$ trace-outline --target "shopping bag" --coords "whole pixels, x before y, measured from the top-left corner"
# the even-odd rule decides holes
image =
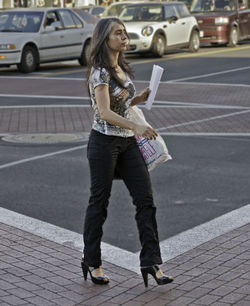
[[[155,140],[148,140],[145,138],[136,134],[135,133],[135,137],[141,153],[145,161],[149,171],[153,170],[158,164],[165,162],[172,159],[172,158],[168,151],[166,144],[163,139],[159,134]],[[130,119],[133,121],[141,124],[150,126],[147,122],[141,109],[140,109],[136,106],[132,106],[134,107],[130,107]]]

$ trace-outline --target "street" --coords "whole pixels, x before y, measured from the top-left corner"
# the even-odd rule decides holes
[[[135,84],[138,92],[148,86],[153,64],[157,64],[163,67],[165,71],[152,110],[144,112],[149,122],[163,137],[174,160],[164,163],[151,172],[155,203],[158,209],[157,214],[159,233],[161,241],[237,209],[250,203],[250,173],[249,169],[250,119],[250,46],[244,42],[236,48],[214,47],[203,47],[196,55],[184,51],[168,53],[161,59],[132,56],[127,56],[135,70]],[[76,61],[44,65],[37,71],[31,74],[20,74],[14,66],[10,68],[0,68],[1,85],[0,90],[0,177],[1,183],[0,206],[7,209],[81,234],[85,209],[88,203],[89,189],[89,173],[86,155],[87,137],[91,127],[92,113],[90,109],[86,86],[84,82],[86,68],[82,69]],[[137,252],[140,248],[134,216],[135,211],[127,190],[121,181],[114,181],[108,216],[105,226],[103,241],[109,244],[131,252]]]

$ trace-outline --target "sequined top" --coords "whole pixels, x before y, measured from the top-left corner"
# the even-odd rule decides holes
[[[110,109],[119,115],[127,119],[130,119],[129,111],[128,109],[131,103],[131,99],[135,96],[135,88],[131,80],[127,74],[126,75],[127,79],[125,83],[125,88],[121,87],[114,78],[111,77],[108,71],[104,68],[92,68],[89,80],[90,97],[92,102],[92,106],[94,110],[94,119],[92,127],[95,130],[101,133],[108,135],[124,137],[129,137],[134,135],[133,131],[113,125],[101,119],[100,116],[96,101],[95,93],[94,89],[99,85],[105,85],[109,86],[110,104]]]

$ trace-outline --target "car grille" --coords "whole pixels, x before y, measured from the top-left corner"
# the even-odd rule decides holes
[[[139,35],[135,33],[128,33],[129,39],[139,39]]]
[[[132,51],[136,50],[136,45],[129,45],[127,49],[128,51]]]

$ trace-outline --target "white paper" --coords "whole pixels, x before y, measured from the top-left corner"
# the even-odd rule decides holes
[[[160,80],[164,70],[163,68],[157,65],[153,65],[153,68],[150,83],[149,87],[151,90],[151,92],[149,96],[147,102],[146,100],[145,108],[149,110],[151,109],[153,101],[154,101],[158,88]]]

